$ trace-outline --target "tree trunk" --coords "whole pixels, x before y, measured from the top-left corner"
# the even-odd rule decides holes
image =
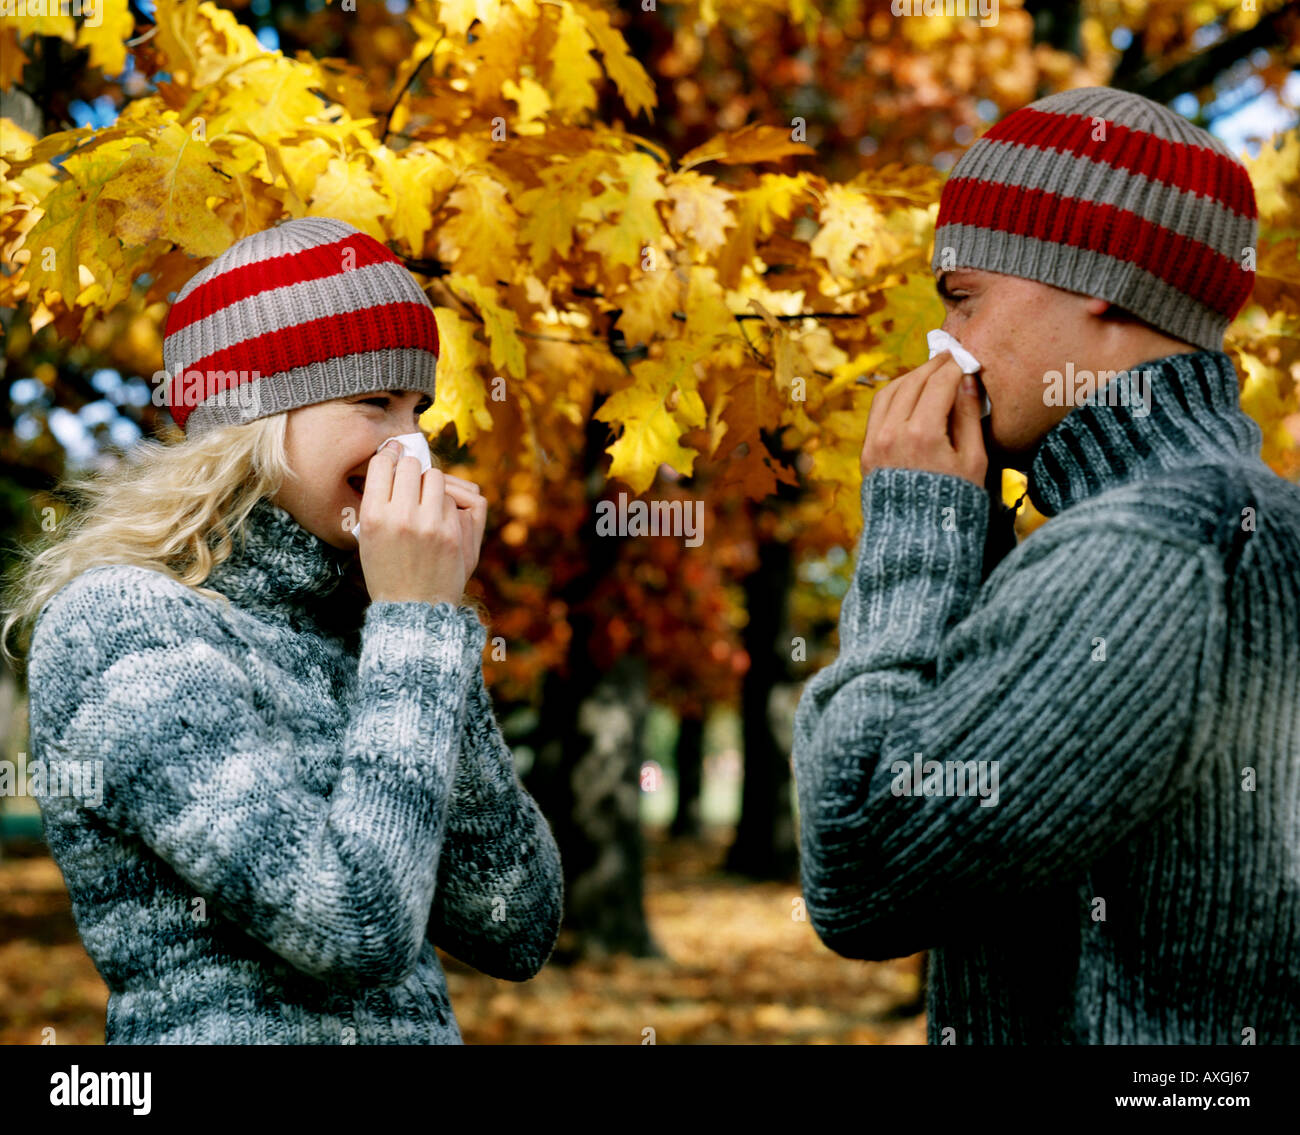
[[[695,716],[682,716],[675,751],[675,765],[677,780],[677,806],[669,832],[672,837],[697,838],[701,833],[700,800],[702,773],[704,718]]]
[[[650,933],[643,907],[643,853],[640,822],[640,775],[643,727],[648,708],[643,660],[626,656],[608,671],[598,671],[588,648],[594,623],[582,604],[599,581],[616,567],[621,540],[596,536],[592,523],[584,527],[584,570],[563,589],[572,631],[565,672],[551,672],[544,678],[539,720],[535,733],[527,739],[537,756],[524,782],[552,826],[564,868],[565,910],[560,936],[551,960],[563,965],[584,957],[622,953],[640,957],[663,956]],[[588,425],[584,469],[599,469],[608,428],[594,419]]]
[[[792,568],[790,548],[783,542],[764,540],[759,545],[759,567],[746,578],[744,588],[749,619],[742,638],[751,663],[742,681],[742,717],[744,764],[741,815],[734,842],[727,856],[726,870],[758,879],[788,879],[797,872],[798,863],[791,798],[790,756],[776,743],[768,711],[774,686],[787,679],[789,644],[778,641],[785,628],[786,606]]]

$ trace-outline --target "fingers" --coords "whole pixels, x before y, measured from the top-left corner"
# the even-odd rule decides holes
[[[968,392],[963,388],[959,390],[952,412],[954,421],[952,435],[953,447],[961,460],[970,459],[973,473],[977,457],[981,455],[987,460],[984,444],[978,383],[974,390]]]
[[[870,404],[865,441],[869,445],[873,445],[886,418],[894,419],[896,414],[900,422],[909,417],[926,379],[942,365],[944,360],[951,360],[951,355],[945,351],[914,370],[890,382],[873,395]]]
[[[944,360],[944,365],[938,368],[924,384],[914,402],[910,417],[919,421],[928,433],[936,434],[947,421],[958,395],[964,376],[960,367],[948,352],[944,352],[933,361]]]

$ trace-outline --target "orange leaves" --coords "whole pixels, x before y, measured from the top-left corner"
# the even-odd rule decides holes
[[[680,162],[681,169],[687,169],[710,160],[733,165],[747,165],[776,160],[793,154],[810,155],[816,153],[807,143],[792,140],[790,129],[761,124],[752,124],[739,129],[723,133],[684,155]]]

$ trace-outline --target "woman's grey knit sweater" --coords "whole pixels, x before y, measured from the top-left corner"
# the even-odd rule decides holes
[[[65,586],[40,613],[28,662],[32,758],[102,770],[102,802],[49,792],[40,799],[47,841],[65,879],[82,941],[109,989],[106,1043],[456,1044],[462,1042],[433,944],[491,976],[522,982],[538,973],[555,944],[562,910],[562,868],[551,829],[518,779],[484,685],[480,659],[488,632],[471,608],[419,602],[354,603],[351,618],[340,618],[346,555],[315,538],[280,507],[262,499],[250,514],[246,540],[204,583],[233,601],[228,607],[146,568],[110,564],[89,569]]]
[[[1141,364],[1152,373],[1148,414],[1142,415],[1134,371],[1113,379],[1129,390],[1130,405],[1078,405],[1043,438],[1029,472],[1030,499],[1050,518],[980,580],[990,499],[982,487],[955,476],[909,469],[873,469],[861,487],[864,522],[851,586],[841,607],[839,657],[807,682],[796,711],[794,757],[801,821],[803,887],[811,922],[827,946],[852,959],[887,959],[932,949],[927,1028],[931,1043],[982,1044],[1142,1043],[1183,1044],[1300,1043],[1300,488],[1277,477],[1260,459],[1261,429],[1240,409],[1237,377],[1226,354],[1196,351]],[[997,762],[996,796],[969,789],[979,764]]]

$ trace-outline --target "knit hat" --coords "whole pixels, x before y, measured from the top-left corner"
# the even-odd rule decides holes
[[[327,218],[309,217],[289,221],[238,241],[186,283],[168,313],[163,349],[167,377],[166,403],[177,425],[191,437],[216,426],[244,423],[287,410],[355,394],[392,389],[419,390],[434,396],[439,340],[432,306],[412,274],[384,245],[345,222]]]
[[[959,158],[941,192],[932,268],[936,273],[966,266],[1033,280],[1112,302],[1170,336],[1208,350],[1221,350],[1224,331],[1252,294],[1257,223],[1255,196],[1247,171],[1222,142],[1160,104],[1131,93],[1095,87],[1057,93],[1012,112],[986,132]]]

